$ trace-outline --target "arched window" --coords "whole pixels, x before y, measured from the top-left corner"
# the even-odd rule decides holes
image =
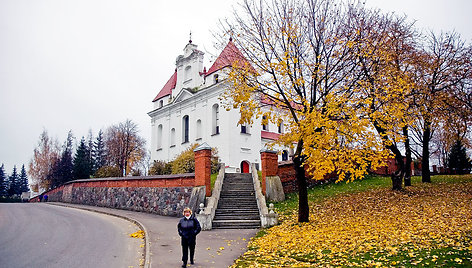
[[[185,69],[184,74],[184,82],[186,82],[190,80],[191,80],[191,66],[187,66]]]
[[[216,74],[212,77],[214,78],[214,82],[215,84],[219,82],[219,76],[220,75]]]
[[[160,100],[159,103],[159,108],[163,107],[163,100]]]
[[[219,106],[218,104],[214,104],[212,107],[212,133],[213,135],[218,134],[220,133],[219,124]]]
[[[282,155],[282,161],[288,161],[288,151],[287,150],[283,150]]]
[[[267,118],[268,117],[264,116],[262,118],[262,129],[266,131],[269,131],[268,122],[267,123]]]
[[[284,132],[284,127],[283,122],[284,121],[280,120],[278,126],[278,133],[283,134]]]
[[[189,141],[189,117],[190,116],[186,115],[182,118],[182,143],[190,142]]]
[[[202,138],[201,127],[202,129],[201,125],[201,121],[199,118],[196,123],[196,139],[200,139]]]
[[[175,128],[172,128],[171,130],[171,134],[170,139],[171,143],[170,141],[171,146],[175,146]]]
[[[159,124],[157,130],[157,149],[161,149],[162,147],[162,142],[163,136],[162,131],[163,133],[163,128],[162,124]]]

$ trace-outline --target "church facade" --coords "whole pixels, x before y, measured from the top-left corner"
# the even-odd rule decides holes
[[[194,143],[205,144],[217,148],[220,161],[226,165],[226,172],[249,172],[252,162],[259,168],[260,162],[260,150],[266,148],[266,144],[276,139],[284,130],[284,124],[274,125],[270,123],[263,126],[261,118],[255,119],[253,125],[249,126],[237,124],[240,117],[239,110],[233,109],[227,110],[220,99],[229,86],[226,80],[225,69],[230,67],[232,59],[243,56],[230,38],[228,43],[208,71],[203,66],[204,53],[190,40],[184,49],[183,54],[177,57],[175,70],[171,77],[153,100],[154,108],[148,114],[151,118],[152,131],[151,140],[151,160],[171,161],[181,152]],[[274,147],[280,151],[279,160],[288,160],[289,148]]]

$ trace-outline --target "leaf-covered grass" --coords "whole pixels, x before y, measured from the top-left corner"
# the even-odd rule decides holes
[[[277,204],[277,211],[280,215],[281,224],[261,231],[250,243],[248,251],[234,263],[234,267],[394,267],[435,267],[439,266],[450,267],[472,267],[472,174],[463,176],[434,176],[431,183],[421,183],[421,178],[415,176],[412,186],[400,192],[390,190],[391,182],[389,178],[372,177],[358,182],[325,185],[309,190],[310,210],[310,223],[297,223],[297,199],[295,194],[286,201]]]

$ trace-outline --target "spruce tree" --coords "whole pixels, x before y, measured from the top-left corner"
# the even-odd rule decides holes
[[[74,176],[75,179],[86,179],[90,177],[90,173],[91,169],[90,170],[89,153],[83,136],[82,138],[76,152],[74,159],[74,164],[73,168]]]
[[[471,160],[468,158],[466,150],[461,140],[457,140],[455,144],[452,147],[449,153],[447,160],[447,166],[453,174],[462,174],[469,173],[472,166]]]
[[[14,166],[13,171],[9,178],[10,183],[10,187],[8,190],[8,195],[11,196],[19,194],[20,187],[19,186],[19,177],[17,171],[16,166]]]
[[[90,129],[87,139],[87,144],[86,144],[88,160],[89,164],[89,172],[88,170],[89,175],[93,175],[94,171],[95,161],[94,160],[93,151],[94,143],[92,131]]]
[[[93,149],[93,153],[92,151],[94,161],[93,162],[94,164],[92,169],[92,173],[95,174],[96,171],[102,167],[106,165],[106,152],[105,143],[103,138],[103,134],[102,130],[100,130],[96,139],[94,143]]]
[[[68,136],[63,146],[63,150],[61,155],[57,162],[54,164],[53,169],[51,176],[52,186],[54,188],[59,186],[73,179],[73,169],[72,154],[73,138],[72,131],[69,131]]]
[[[7,196],[8,192],[7,185],[8,187],[8,182],[7,177],[4,171],[4,164],[2,164],[0,168],[0,197],[4,197]]]
[[[20,173],[19,179],[20,183],[20,193],[27,192],[29,192],[29,186],[27,174],[24,166],[23,164]]]

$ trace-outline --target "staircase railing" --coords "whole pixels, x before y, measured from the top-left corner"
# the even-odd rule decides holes
[[[212,230],[212,222],[214,218],[216,209],[217,208],[222,188],[224,178],[225,174],[225,165],[226,164],[222,163],[213,188],[211,196],[206,198],[206,207],[202,202],[200,205],[200,212],[195,216],[200,223],[202,230]]]
[[[265,196],[263,195],[261,187],[261,183],[258,176],[256,168],[254,162],[251,165],[252,176],[255,192],[257,203],[259,209],[259,213],[261,221],[261,226],[264,228],[273,226],[278,223],[278,216],[273,210],[273,204],[270,204],[270,210],[267,208]]]

